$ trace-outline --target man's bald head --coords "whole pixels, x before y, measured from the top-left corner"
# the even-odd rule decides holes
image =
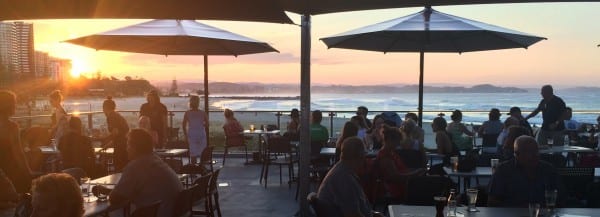
[[[539,161],[538,145],[535,139],[530,136],[524,135],[517,138],[514,143],[514,149],[515,157],[518,163],[526,168],[530,169],[534,169],[538,165]]]

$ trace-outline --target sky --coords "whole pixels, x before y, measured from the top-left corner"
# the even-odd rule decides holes
[[[600,3],[538,3],[526,4],[471,5],[434,7],[437,11],[548,38],[526,49],[516,49],[461,53],[425,53],[425,84],[448,84],[471,85],[487,83],[503,86],[536,87],[545,84],[552,84],[556,86],[597,86],[597,76],[600,69],[600,23]],[[330,48],[317,39],[418,12],[423,8],[403,8],[317,15],[312,17],[312,54],[311,80],[313,84],[369,85],[374,84],[418,84],[419,53],[388,53]],[[127,75],[155,81],[176,79],[180,82],[189,81],[201,81],[203,70],[203,58],[199,56],[167,56],[105,51],[99,51],[67,43],[62,41],[143,22],[148,20],[38,20],[34,22],[35,49],[46,52],[52,56],[73,59],[73,75],[90,75],[100,71],[102,75],[122,78]],[[300,27],[296,25],[247,22],[215,21],[198,20],[203,23],[268,43],[281,52],[233,57],[225,56],[209,56],[209,81],[279,83],[300,84]],[[295,23],[300,24],[300,15],[287,13]]]

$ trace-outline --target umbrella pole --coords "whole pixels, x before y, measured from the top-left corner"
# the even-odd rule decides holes
[[[209,144],[209,118],[210,114],[209,110],[208,89],[208,59],[207,55],[203,55],[204,63],[204,108],[206,115],[206,120],[207,126],[205,126],[206,140],[207,147]]]
[[[424,53],[422,50],[420,53],[420,66],[419,85],[418,114],[419,121],[418,119],[418,126],[421,127],[422,127],[423,114],[423,97],[424,69]]]
[[[296,216],[304,217],[309,216],[309,205],[306,199],[310,187],[309,172],[310,155],[311,151],[310,138],[310,102],[310,89],[311,85],[310,74],[310,70],[311,38],[310,34],[311,30],[311,17],[308,13],[302,16],[301,27],[301,88],[300,109],[301,113],[300,132],[300,139],[299,152],[300,150],[298,177],[299,192],[298,199],[300,207],[300,213]]]

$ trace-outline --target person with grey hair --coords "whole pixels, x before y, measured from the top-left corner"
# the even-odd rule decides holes
[[[566,106],[565,102],[558,96],[554,95],[553,88],[551,85],[544,85],[541,89],[541,95],[543,98],[540,102],[537,108],[525,118],[526,120],[537,115],[541,110],[543,121],[542,126],[537,135],[537,142],[542,145],[548,145],[548,139],[552,139],[554,145],[559,146],[563,146],[564,141],[563,132],[565,128],[563,123]]]
[[[534,138],[530,136],[525,135],[517,138],[514,143],[514,159],[505,161],[497,165],[496,170],[493,174],[489,184],[488,206],[517,207],[527,207],[529,203],[538,203],[543,204],[545,200],[545,190],[557,190],[559,198],[556,203],[560,205],[563,198],[561,186],[558,175],[555,168],[550,164],[539,159],[538,144]]]
[[[326,204],[330,205],[331,213],[337,213],[335,216],[352,217],[360,217],[383,216],[378,213],[374,213],[371,209],[365,194],[359,182],[358,173],[364,166],[365,154],[365,149],[363,141],[357,137],[349,137],[344,142],[342,146],[341,156],[341,160],[332,167],[323,180],[318,190],[317,197]]]
[[[147,103],[141,104],[139,116],[148,116],[151,121],[151,128],[158,133],[158,144],[156,148],[162,148],[166,145],[167,139],[167,119],[168,111],[166,106],[162,103],[161,103],[158,91],[154,90],[150,90],[146,95]]]

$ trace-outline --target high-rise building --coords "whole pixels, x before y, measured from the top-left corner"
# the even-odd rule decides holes
[[[27,79],[35,77],[34,43],[33,30],[33,24],[22,22],[0,22],[0,65],[4,69],[0,71],[4,73],[0,79],[10,79],[7,81],[0,81],[0,83],[10,83],[15,80],[20,79]]]

